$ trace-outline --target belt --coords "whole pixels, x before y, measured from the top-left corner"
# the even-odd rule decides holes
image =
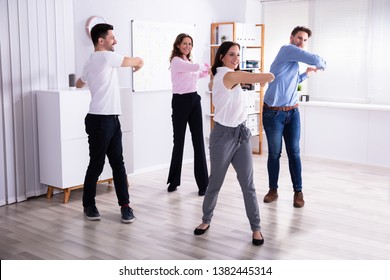
[[[289,111],[294,109],[298,107],[298,104],[296,104],[292,106],[275,107],[268,106],[265,102],[264,105],[264,107],[270,110],[281,111]]]
[[[240,144],[246,142],[248,142],[251,136],[250,130],[246,127],[244,123],[241,124],[235,128],[235,131],[234,140],[236,144]]]
[[[91,117],[100,118],[118,118],[119,115],[108,115],[94,114],[88,113],[87,115]]]

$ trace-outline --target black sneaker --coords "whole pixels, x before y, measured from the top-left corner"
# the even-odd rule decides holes
[[[93,206],[85,207],[84,210],[84,214],[88,219],[93,221],[100,220],[101,217],[99,212],[96,206],[95,205]]]
[[[127,207],[121,207],[121,211],[122,221],[124,223],[131,223],[135,220],[135,216],[134,216],[132,208],[131,209],[128,205]]]

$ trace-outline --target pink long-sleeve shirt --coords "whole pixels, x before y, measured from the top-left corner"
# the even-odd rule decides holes
[[[174,57],[171,62],[171,73],[172,89],[173,93],[178,94],[184,94],[193,92],[197,91],[196,82],[197,84],[197,79],[205,77],[208,75],[210,66],[208,64],[198,63],[194,63],[186,59],[187,58],[183,59],[179,57]]]

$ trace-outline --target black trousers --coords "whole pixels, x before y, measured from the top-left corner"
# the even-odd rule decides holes
[[[87,170],[84,182],[83,195],[83,206],[86,207],[95,205],[96,188],[96,184],[105,164],[105,157],[107,156],[113,172],[113,177],[118,203],[121,206],[129,203],[129,197],[127,175],[125,168],[123,157],[122,138],[122,134],[120,122],[117,115],[99,115],[87,114],[85,121],[85,125],[88,136],[90,161]]]
[[[173,148],[169,174],[167,183],[172,185],[179,186],[181,182],[181,176],[183,153],[187,123],[189,124],[194,152],[194,173],[196,182],[199,190],[206,190],[208,183],[208,173],[205,153],[202,118],[201,98],[196,92],[185,94],[173,94],[172,101],[172,113],[173,135]]]

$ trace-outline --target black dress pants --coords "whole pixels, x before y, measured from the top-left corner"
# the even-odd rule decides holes
[[[125,168],[123,157],[122,138],[122,133],[119,119],[117,115],[101,115],[87,114],[85,121],[86,131],[88,135],[90,162],[85,176],[83,194],[83,206],[87,207],[95,205],[96,185],[99,177],[103,170],[106,154],[113,172],[113,177],[115,189],[118,200],[118,204],[121,206],[129,203],[129,197],[127,175]]]
[[[173,135],[173,148],[169,174],[167,183],[175,186],[179,186],[181,182],[181,174],[186,128],[188,122],[191,134],[194,153],[194,173],[196,182],[199,190],[206,190],[208,183],[208,173],[205,152],[202,120],[201,97],[195,92],[191,93],[183,94],[173,94],[172,101],[172,113]]]

